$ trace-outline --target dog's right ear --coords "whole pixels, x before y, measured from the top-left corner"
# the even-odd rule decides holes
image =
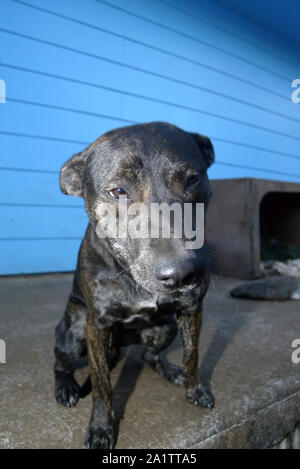
[[[60,185],[61,191],[65,194],[83,197],[83,175],[87,157],[88,149],[76,154],[67,161],[62,167],[60,173]]]
[[[215,161],[215,157],[214,148],[210,139],[207,137],[203,135],[196,133],[190,132],[190,133],[195,139],[197,144],[202,152],[207,168],[211,166],[214,162]]]

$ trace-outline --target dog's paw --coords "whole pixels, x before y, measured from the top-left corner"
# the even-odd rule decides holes
[[[201,384],[197,385],[199,386],[192,387],[187,389],[187,397],[190,402],[197,406],[200,406],[206,408],[213,409],[214,405],[214,399],[212,395],[212,394],[205,390]]]
[[[79,399],[80,395],[80,388],[78,384],[72,376],[64,372],[64,376],[60,376],[56,381],[55,392],[55,398],[58,403],[67,407],[75,406]]]
[[[152,355],[147,349],[143,356],[143,361],[149,366],[163,377],[173,384],[180,386],[184,386],[185,382],[185,379],[182,368],[176,365],[171,364],[168,360],[162,358],[157,355]]]
[[[115,431],[112,426],[103,427],[99,427],[95,428],[89,425],[86,436],[85,440],[85,444],[88,449],[113,449],[115,445],[116,439]]]
[[[168,363],[168,365],[166,369],[166,378],[167,378],[169,382],[178,386],[184,386],[185,384],[185,377],[182,368],[178,366],[171,364]]]

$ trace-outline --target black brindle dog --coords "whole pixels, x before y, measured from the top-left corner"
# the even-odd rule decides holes
[[[185,386],[188,400],[194,404],[209,408],[213,408],[213,398],[202,386],[198,372],[198,343],[202,318],[202,301],[209,284],[209,253],[206,244],[200,249],[186,249],[184,238],[164,239],[102,238],[97,236],[96,228],[99,217],[97,209],[102,202],[116,203],[120,197],[127,196],[127,203],[142,202],[148,206],[152,203],[203,203],[207,206],[210,196],[210,188],[206,170],[214,162],[214,151],[210,140],[202,135],[186,132],[168,123],[156,122],[117,129],[105,134],[85,150],[75,155],[63,165],[60,176],[61,192],[84,198],[89,224],[81,245],[72,291],[63,318],[56,328],[55,394],[57,402],[69,407],[77,404],[81,390],[73,375],[84,357],[88,355],[93,402],[92,413],[85,441],[87,448],[113,448],[116,441],[116,431],[112,406],[112,392],[110,380],[110,372],[115,364],[120,347],[135,343],[146,346],[143,360],[162,376],[176,385]],[[171,344],[177,333],[178,326],[183,346],[183,369],[171,364],[160,353]]]

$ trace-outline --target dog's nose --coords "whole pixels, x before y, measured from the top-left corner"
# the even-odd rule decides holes
[[[196,264],[194,260],[189,258],[182,260],[178,261],[166,263],[162,263],[156,266],[155,273],[156,277],[165,287],[172,288],[189,283],[192,283],[194,277],[196,273]]]

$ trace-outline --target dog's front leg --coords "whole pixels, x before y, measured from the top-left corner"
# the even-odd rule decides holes
[[[87,447],[93,449],[113,449],[116,439],[112,406],[112,392],[109,373],[108,359],[110,339],[110,328],[100,329],[95,325],[95,313],[89,310],[87,321],[87,341],[91,380],[92,388],[92,395],[93,405],[91,417],[85,441]]]
[[[209,408],[214,408],[214,401],[212,396],[204,389],[200,379],[198,368],[198,353],[199,339],[202,321],[202,304],[197,313],[182,312],[178,313],[177,318],[178,326],[183,346],[183,367],[188,400],[194,404]]]

